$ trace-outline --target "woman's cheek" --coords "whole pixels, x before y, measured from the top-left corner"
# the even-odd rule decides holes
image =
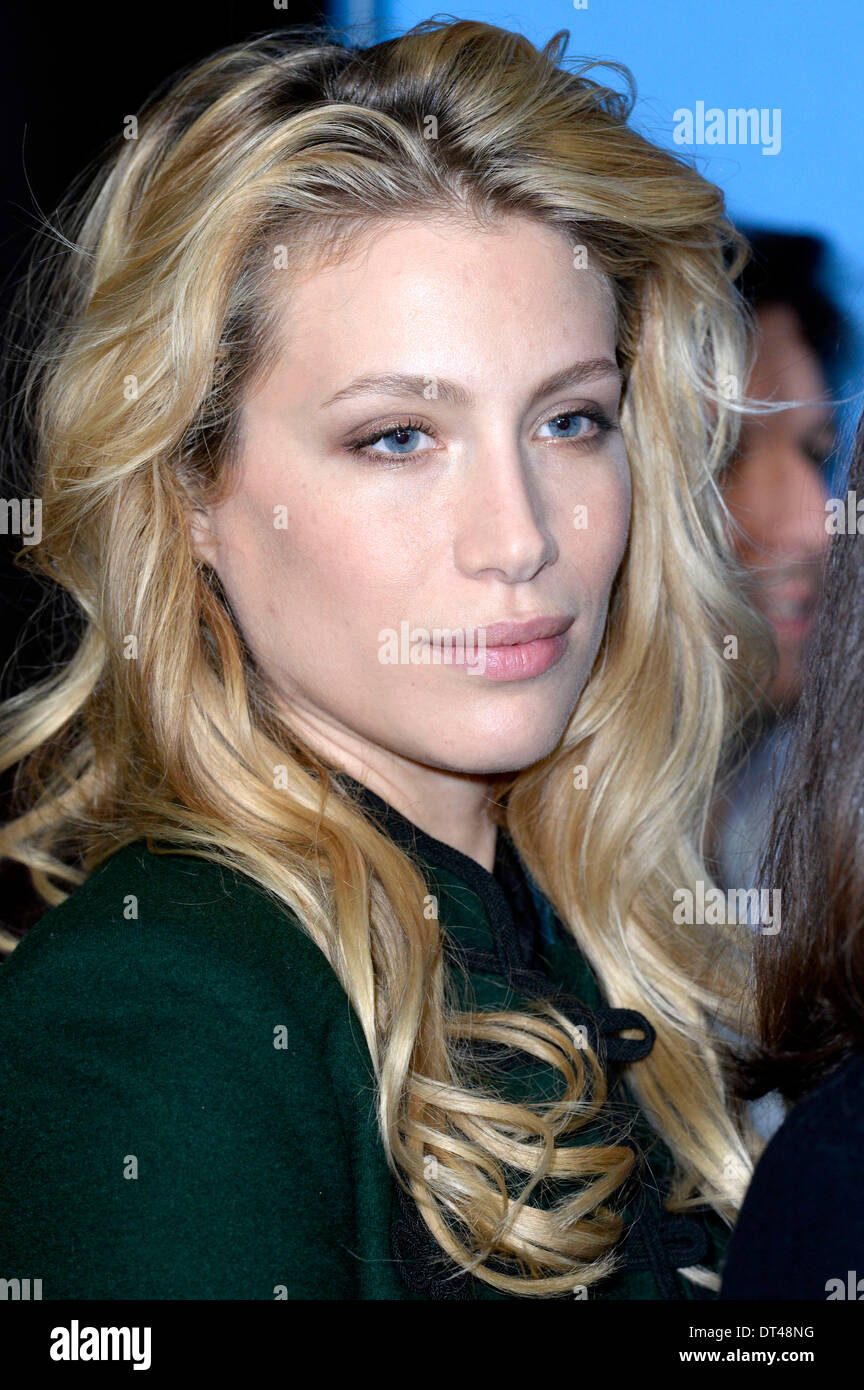
[[[576,566],[583,570],[587,566],[600,582],[612,579],[624,555],[630,530],[631,498],[631,484],[629,468],[624,464],[610,474],[606,473],[591,486],[581,488],[578,501],[569,503],[569,509],[562,517],[559,534],[567,536],[566,547]]]

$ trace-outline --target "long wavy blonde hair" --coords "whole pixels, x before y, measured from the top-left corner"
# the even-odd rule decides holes
[[[43,537],[18,555],[73,600],[81,634],[71,658],[0,708],[0,772],[16,765],[14,815],[0,830],[0,855],[27,866],[41,899],[55,905],[121,845],[143,836],[245,872],[293,913],[335,971],[361,1023],[377,1075],[377,1116],[387,1161],[453,1265],[500,1289],[542,1297],[593,1284],[615,1269],[624,1186],[636,1159],[622,1142],[572,1142],[608,1099],[602,1060],[551,1003],[494,1013],[456,1008],[441,943],[423,912],[429,887],[405,853],[374,826],[321,758],[292,731],[247,646],[212,570],[192,553],[189,508],[215,500],[237,463],[241,402],[275,352],[274,253],[287,249],[290,270],[331,261],[384,219],[453,216],[489,229],[513,212],[559,229],[612,280],[626,385],[620,421],[633,473],[632,527],[596,665],[557,749],[500,787],[500,811],[526,865],[591,964],[610,1003],[644,1012],[658,1032],[651,1055],[624,1068],[625,1081],[676,1160],[669,1210],[710,1203],[731,1225],[753,1167],[754,1140],[728,1089],[717,1023],[741,1031],[749,928],[672,924],[674,889],[709,880],[702,853],[711,792],[720,760],[753,692],[743,672],[765,632],[740,593],[715,479],[737,441],[747,354],[745,314],[732,282],[747,249],[726,218],[721,194],[684,161],[646,141],[627,124],[634,99],[589,76],[592,64],[565,59],[566,30],[539,50],[524,37],[483,23],[430,21],[365,51],[340,46],[326,30],[270,32],[197,63],[150,104],[65,211],[61,263],[49,259],[26,290],[46,326],[32,352],[21,401],[31,455],[30,490],[43,501]],[[519,1048],[556,1070],[563,1090],[555,1102],[516,1104],[497,1095],[489,1072],[469,1059],[472,1038]],[[564,1180],[552,1206],[531,1204],[533,1190],[545,1177]],[[717,1285],[711,1271],[690,1269],[693,1281]],[[586,768],[587,786],[574,788],[575,766]],[[739,640],[739,660],[729,660],[728,635]]]

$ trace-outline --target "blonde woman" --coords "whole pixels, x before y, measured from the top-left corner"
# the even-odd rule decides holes
[[[700,850],[715,771],[746,692],[728,635],[746,646],[762,630],[735,590],[714,477],[736,441],[746,337],[729,267],[741,249],[714,186],[627,126],[630,102],[563,58],[564,33],[539,52],[523,37],[482,23],[435,21],[361,52],[304,31],[263,36],[199,63],[152,104],[77,205],[62,273],[51,260],[35,301],[50,316],[25,393],[35,446],[30,492],[43,500],[43,537],[29,555],[80,609],[80,641],[69,663],[5,705],[0,769],[18,765],[14,814],[0,833],[2,855],[27,867],[48,908],[0,970],[2,1161],[0,1269],[42,1277],[44,1298],[702,1298],[717,1290],[725,1243],[750,1175],[755,1143],[727,1090],[719,1028],[740,1029],[748,928],[676,924],[673,894],[706,878]]]

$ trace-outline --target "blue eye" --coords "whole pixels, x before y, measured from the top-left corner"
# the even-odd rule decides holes
[[[545,422],[541,429],[547,425],[555,426],[556,430],[551,437],[564,438],[577,438],[589,432],[591,423],[599,425],[601,429],[608,428],[608,422],[582,412],[571,411],[560,413]],[[560,425],[564,426],[577,422],[580,427],[576,433],[566,433],[556,428]]]
[[[349,446],[351,451],[371,459],[380,461],[397,460],[401,458],[410,459],[413,455],[425,453],[426,450],[418,448],[418,438],[424,435],[434,442],[436,438],[430,427],[421,421],[407,420],[395,422],[388,427],[353,443]],[[383,441],[390,441],[396,446],[393,452],[372,448]]]
[[[391,441],[395,448],[397,453],[413,453],[417,448],[417,440],[424,433],[420,429],[412,426],[405,425],[396,427],[377,437],[381,441]]]
[[[347,446],[350,452],[374,462],[397,467],[401,461],[408,462],[421,458],[431,450],[419,446],[419,442],[424,436],[434,444],[439,437],[428,422],[417,419],[395,420],[383,428]],[[543,423],[540,428],[550,425],[554,427],[551,437],[590,446],[592,440],[598,443],[603,436],[617,428],[600,408],[592,406],[570,411],[559,412]],[[390,443],[394,447],[385,449],[372,447],[384,443]]]

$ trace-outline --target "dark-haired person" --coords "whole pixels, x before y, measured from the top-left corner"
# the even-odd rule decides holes
[[[752,252],[738,285],[755,318],[754,361],[746,389],[749,397],[803,403],[743,418],[737,452],[719,480],[732,523],[732,545],[746,572],[749,595],[770,625],[779,655],[776,670],[762,693],[762,702],[742,732],[743,759],[714,809],[713,846],[718,880],[728,887],[752,888],[788,735],[789,720],[801,690],[804,660],[813,631],[828,537],[825,526],[828,463],[837,444],[831,393],[850,333],[845,320],[825,285],[825,241],[815,236],[742,228]]]
[[[781,891],[782,923],[779,933],[755,936],[761,1048],[742,1062],[743,1092],[752,1097],[776,1088],[793,1107],[762,1155],[733,1236],[723,1284],[724,1299],[864,1299],[864,880],[864,535],[848,529],[833,536],[827,564],[824,595],[760,877],[761,885]],[[862,415],[848,482],[849,490],[864,498],[864,419]]]

